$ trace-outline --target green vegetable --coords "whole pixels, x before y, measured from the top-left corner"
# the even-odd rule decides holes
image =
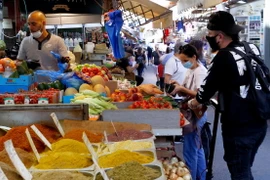
[[[19,74],[18,71],[16,71],[12,73],[9,77],[10,78],[19,78]]]
[[[17,66],[17,70],[19,74],[20,75],[33,74],[33,70],[28,68],[27,64],[24,60],[20,65]]]
[[[76,93],[74,99],[71,100],[71,102],[76,103],[85,103],[89,105],[89,113],[92,115],[97,115],[103,112],[104,110],[109,109],[117,109],[117,107],[108,100],[110,99],[101,96],[101,95],[93,91],[89,90],[86,90],[81,93]]]
[[[6,43],[2,40],[0,40],[0,51],[2,51],[6,49]]]

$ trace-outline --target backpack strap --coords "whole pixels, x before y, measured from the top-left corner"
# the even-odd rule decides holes
[[[256,55],[252,49],[250,47],[249,43],[245,41],[242,41],[242,43],[244,47],[245,51],[247,55],[252,57],[252,59],[256,61],[259,65],[264,65],[264,63],[262,59],[257,55]]]
[[[248,73],[253,84],[254,82],[255,84],[256,78],[255,73],[252,66],[251,65],[252,58],[243,52],[235,48],[228,47],[228,48],[223,49],[225,50],[232,51],[238,54],[244,59],[247,69],[247,71],[250,73]]]

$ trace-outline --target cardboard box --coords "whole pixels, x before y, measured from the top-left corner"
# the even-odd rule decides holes
[[[118,87],[118,85],[117,81],[115,81],[109,80],[111,81],[107,81],[105,82],[105,86],[107,86],[110,90],[112,94]]]

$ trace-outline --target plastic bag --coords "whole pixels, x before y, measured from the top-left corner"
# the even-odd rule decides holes
[[[42,82],[52,82],[57,80],[61,80],[64,75],[65,74],[57,71],[47,70],[37,70],[37,72],[36,70],[34,74],[35,76],[35,81],[39,83]]]
[[[85,81],[80,78],[75,74],[77,73],[71,72],[67,73],[65,73],[61,80],[61,83],[65,85],[67,87],[65,88],[72,87],[78,90],[81,84],[83,84]]]
[[[63,57],[59,54],[56,53],[52,51],[50,52],[57,60],[57,64],[59,69],[59,73],[60,71],[62,73],[66,71],[68,67],[68,63],[66,62],[64,57]]]

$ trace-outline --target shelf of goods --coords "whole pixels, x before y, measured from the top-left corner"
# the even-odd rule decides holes
[[[239,33],[240,39],[248,42],[253,43],[259,47],[263,56],[264,53],[263,52],[264,47],[263,42],[263,24],[262,19],[260,15],[252,15],[250,16],[235,16],[236,23],[239,25],[244,27],[244,30]]]

